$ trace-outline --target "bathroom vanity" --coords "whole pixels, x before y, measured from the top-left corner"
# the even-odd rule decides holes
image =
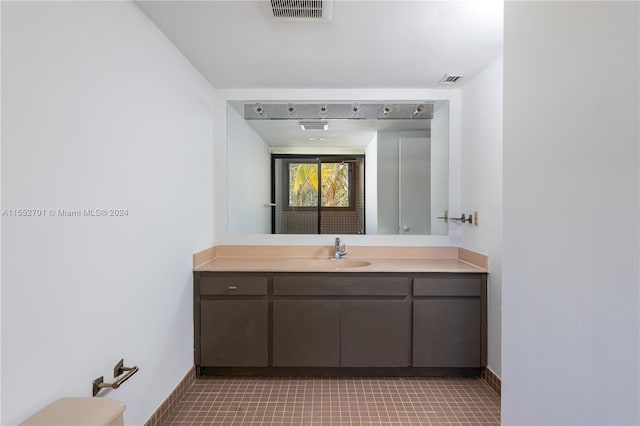
[[[312,258],[227,258],[220,256],[194,270],[194,303],[195,363],[198,375],[250,374],[254,375],[291,374],[479,375],[486,362],[486,269],[457,258],[434,259],[397,257],[348,259],[347,263],[322,257]]]

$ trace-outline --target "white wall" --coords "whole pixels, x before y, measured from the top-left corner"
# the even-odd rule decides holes
[[[126,365],[138,365],[141,370],[119,389],[107,395],[127,404],[126,423],[142,425],[193,365],[192,292],[191,254],[213,244],[212,178],[213,89],[132,2],[2,3],[2,209],[128,209],[128,217],[22,217],[2,217],[2,345],[2,425],[16,424],[54,399],[64,396],[91,396],[91,381],[100,375],[111,382],[114,363],[123,357]]]
[[[639,212],[640,2],[585,2],[507,2],[505,6],[504,87],[504,202],[502,406],[503,424],[640,425],[639,358]]]
[[[435,90],[431,89],[249,89],[230,89],[216,90],[214,126],[215,154],[214,166],[215,178],[215,224],[217,244],[305,245],[324,244],[332,244],[335,236],[313,235],[229,234],[228,226],[227,201],[228,197],[227,178],[227,138],[226,119],[227,101],[237,101],[258,100],[271,101],[291,99],[300,100],[329,100],[336,101],[357,99],[362,101],[386,99],[393,99],[397,101],[422,99],[448,101],[450,109],[449,126],[449,149],[452,154],[449,157],[449,190],[451,211],[459,209],[459,160],[460,128],[460,93],[458,89]],[[430,246],[458,245],[456,229],[447,235],[348,235],[343,238],[347,245]]]
[[[2,83],[1,85],[2,77],[2,57],[1,53],[2,39],[2,8],[0,4],[0,208],[2,208],[2,134]],[[0,423],[2,418],[2,387],[3,389],[2,380],[2,330],[2,316],[0,311]],[[2,261],[2,233],[1,218],[0,220],[0,309],[2,305]]]
[[[228,181],[230,186],[228,192],[228,211],[234,213],[228,215],[229,221],[229,233],[234,234],[240,233],[257,234],[271,232],[271,208],[264,206],[271,201],[271,183],[269,178],[271,174],[270,162],[271,160],[269,148],[259,135],[249,126],[241,115],[233,108],[228,108],[228,142],[234,144],[234,150],[228,150]]]
[[[500,377],[501,371],[501,328],[502,306],[501,298],[502,286],[502,182],[502,124],[503,108],[502,110],[503,62],[501,56],[464,85],[461,91],[462,105],[461,180],[461,210],[467,215],[479,211],[479,226],[459,224],[461,246],[488,254],[490,262],[490,273],[488,279],[488,367]]]

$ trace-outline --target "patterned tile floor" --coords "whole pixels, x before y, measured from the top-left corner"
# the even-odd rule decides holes
[[[258,378],[221,377],[217,378],[199,378],[186,392],[169,419],[168,425],[377,425],[500,425],[500,398],[483,380],[475,378],[418,378],[414,377],[344,378],[270,377]]]

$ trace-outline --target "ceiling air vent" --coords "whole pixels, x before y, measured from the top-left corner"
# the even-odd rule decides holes
[[[447,74],[440,80],[439,84],[454,84],[467,75],[459,74]]]
[[[332,3],[333,0],[268,0],[263,2],[265,8],[265,12],[268,17],[275,20],[293,20],[316,21],[327,21],[331,19]]]

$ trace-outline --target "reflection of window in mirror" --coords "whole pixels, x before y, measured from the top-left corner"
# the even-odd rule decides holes
[[[318,156],[314,155],[302,156],[273,154],[272,189],[274,196],[272,227],[272,233],[283,233],[360,234],[364,233],[364,156],[359,155],[349,156]]]
[[[352,197],[351,172],[350,162],[334,162],[322,161],[319,165],[315,163],[290,162],[288,165],[289,173],[288,185],[289,189],[288,207],[318,207],[318,187],[321,187],[321,206],[335,208],[350,208]],[[320,174],[317,173],[320,167]]]

